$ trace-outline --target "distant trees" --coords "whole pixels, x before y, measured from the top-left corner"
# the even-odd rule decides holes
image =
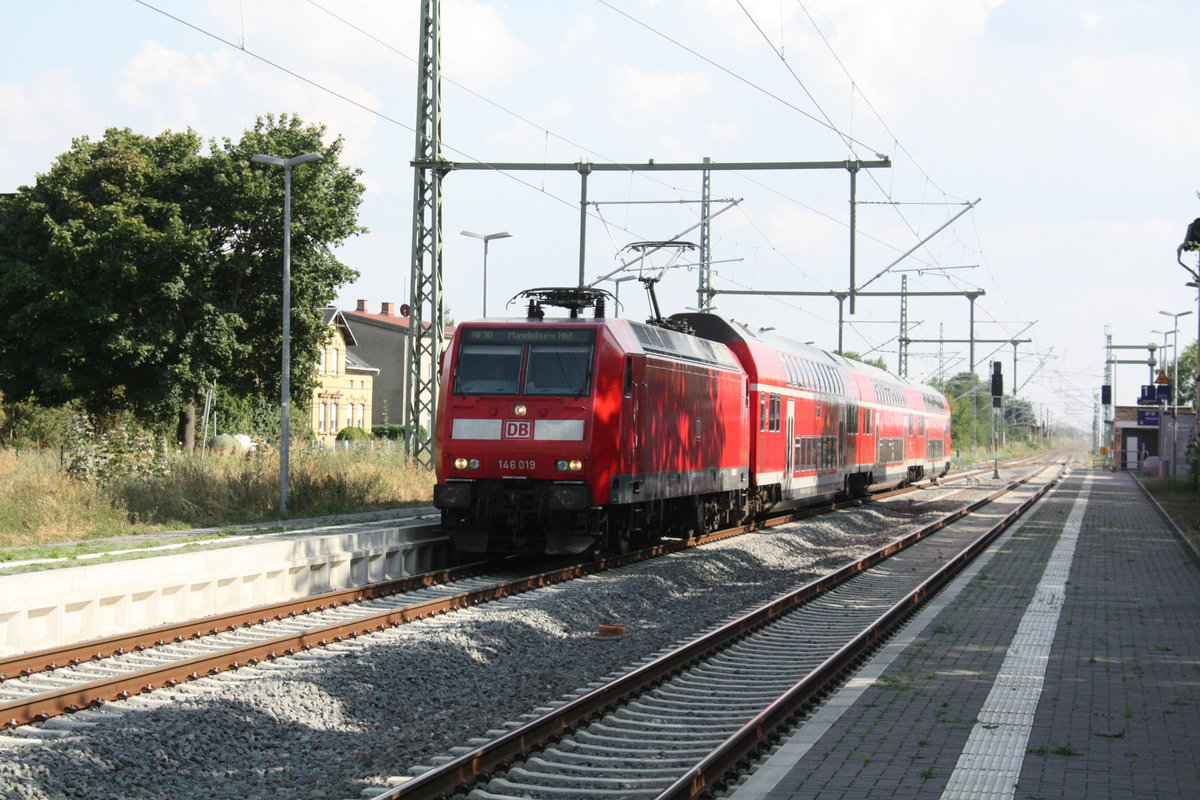
[[[356,273],[334,257],[330,248],[363,231],[356,220],[363,189],[356,170],[341,164],[342,139],[325,144],[325,127],[305,124],[298,117],[267,115],[237,141],[204,142],[192,131],[143,135],[111,128],[96,142],[82,136],[41,175],[0,205],[0,385],[6,399],[52,406],[76,400],[91,414],[129,413],[143,422],[160,426],[194,413],[196,399],[215,381],[227,392],[246,397],[279,396],[283,177],[279,169],[250,162],[256,152],[288,157],[311,151],[321,152],[324,159],[294,170],[292,190],[292,392],[297,401],[307,397],[318,346],[327,333],[319,312]]]
[[[961,372],[946,380],[935,380],[930,383],[944,394],[950,406],[952,417],[952,445],[957,451],[977,447],[990,448],[994,435],[993,410],[990,384],[971,372]],[[1005,395],[999,410],[1001,434],[1006,441],[1010,438],[1028,440],[1033,430],[1043,424],[1032,404],[1023,398]]]
[[[1174,389],[1177,405],[1196,407],[1197,341],[1193,342],[1182,350],[1178,359],[1178,382]],[[1163,368],[1169,378],[1174,382],[1175,376],[1175,360],[1171,362],[1164,364]]]
[[[888,366],[882,357],[868,358],[854,351],[848,351],[842,352],[834,351],[848,359],[855,360],[865,364],[877,367],[881,369],[888,370]]]

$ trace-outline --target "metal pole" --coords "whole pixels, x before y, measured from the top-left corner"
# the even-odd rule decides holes
[[[843,337],[843,330],[844,318],[843,313],[844,301],[848,295],[844,293],[837,293],[837,298],[839,303],[838,310],[838,354],[844,354]]]
[[[907,275],[902,275],[900,295],[900,334],[898,340],[898,374],[902,377],[908,377],[908,351],[909,347],[908,336],[908,307],[907,284]]]
[[[581,177],[580,215],[578,286],[585,287],[585,261],[586,239],[587,203],[587,184],[588,176],[591,170],[591,165],[582,162],[577,165]]]
[[[486,300],[487,296],[487,263],[489,244],[489,240],[485,238],[483,244],[482,280],[483,284],[482,309],[482,317],[487,318]]]
[[[252,156],[251,161],[284,167],[284,225],[282,299],[281,408],[280,474],[279,479],[279,512],[282,517],[287,515],[289,475],[290,421],[290,340],[291,332],[290,319],[291,313],[290,264],[291,206],[291,168],[296,165],[322,159],[321,153],[313,152],[287,159],[258,154]]]
[[[969,352],[969,369],[973,374],[975,370],[975,317],[974,310],[976,297],[972,295],[968,295],[970,305],[969,312],[969,335],[970,339]]]
[[[698,309],[706,309],[713,305],[712,301],[711,286],[712,282],[711,273],[712,261],[710,216],[711,212],[711,171],[705,169],[702,173],[701,219],[698,288]],[[705,156],[703,160],[706,164],[711,161],[710,157]]]
[[[856,165],[848,165],[850,176],[850,232],[849,255],[849,287],[850,309],[851,315],[855,314],[856,272],[856,180],[858,168]]]
[[[291,198],[291,162],[285,162],[284,167],[285,184],[284,199],[283,289],[282,300],[282,335],[281,380],[281,430],[279,496],[279,514],[286,517],[287,511],[289,480],[290,430],[290,317],[291,313],[290,270]]]
[[[998,422],[999,416],[997,412],[998,410],[993,403],[992,413],[993,427],[993,450],[994,462],[993,479],[999,479],[998,464],[998,452],[1000,436],[999,437]]]

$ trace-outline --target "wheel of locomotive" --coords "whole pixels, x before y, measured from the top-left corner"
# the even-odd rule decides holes
[[[606,542],[606,549],[612,555],[623,555],[633,550],[633,532],[629,524],[621,520],[613,520],[606,526],[608,530],[606,536],[603,537]]]
[[[702,501],[703,513],[704,517],[701,535],[709,533],[718,530],[722,527],[722,519],[721,506],[718,500],[714,498],[710,498]]]

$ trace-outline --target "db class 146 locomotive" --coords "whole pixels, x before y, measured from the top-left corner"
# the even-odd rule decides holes
[[[938,391],[864,364],[706,313],[678,314],[646,324],[605,316],[605,291],[581,288],[546,288],[527,291],[527,318],[487,319],[459,324],[442,361],[435,436],[437,484],[433,495],[445,532],[459,551],[473,553],[580,553],[595,549],[620,553],[667,536],[685,537],[750,520],[767,511],[842,497],[862,497],[871,491],[944,474],[950,463],[950,411]],[[547,306],[567,309],[558,316],[546,316]]]

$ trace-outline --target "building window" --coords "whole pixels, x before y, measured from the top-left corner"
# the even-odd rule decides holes
[[[330,432],[336,433],[338,430],[338,403],[334,402],[330,404]]]
[[[359,427],[365,430],[365,404],[360,403],[358,406],[358,427]]]
[[[324,375],[326,368],[326,352],[323,348],[318,352],[320,352],[319,363],[319,374]]]
[[[338,372],[339,358],[339,350],[335,348],[332,351],[332,362],[329,367],[331,376],[337,376]]]
[[[318,406],[318,431],[323,433],[326,429],[326,407],[325,403],[320,403]]]

